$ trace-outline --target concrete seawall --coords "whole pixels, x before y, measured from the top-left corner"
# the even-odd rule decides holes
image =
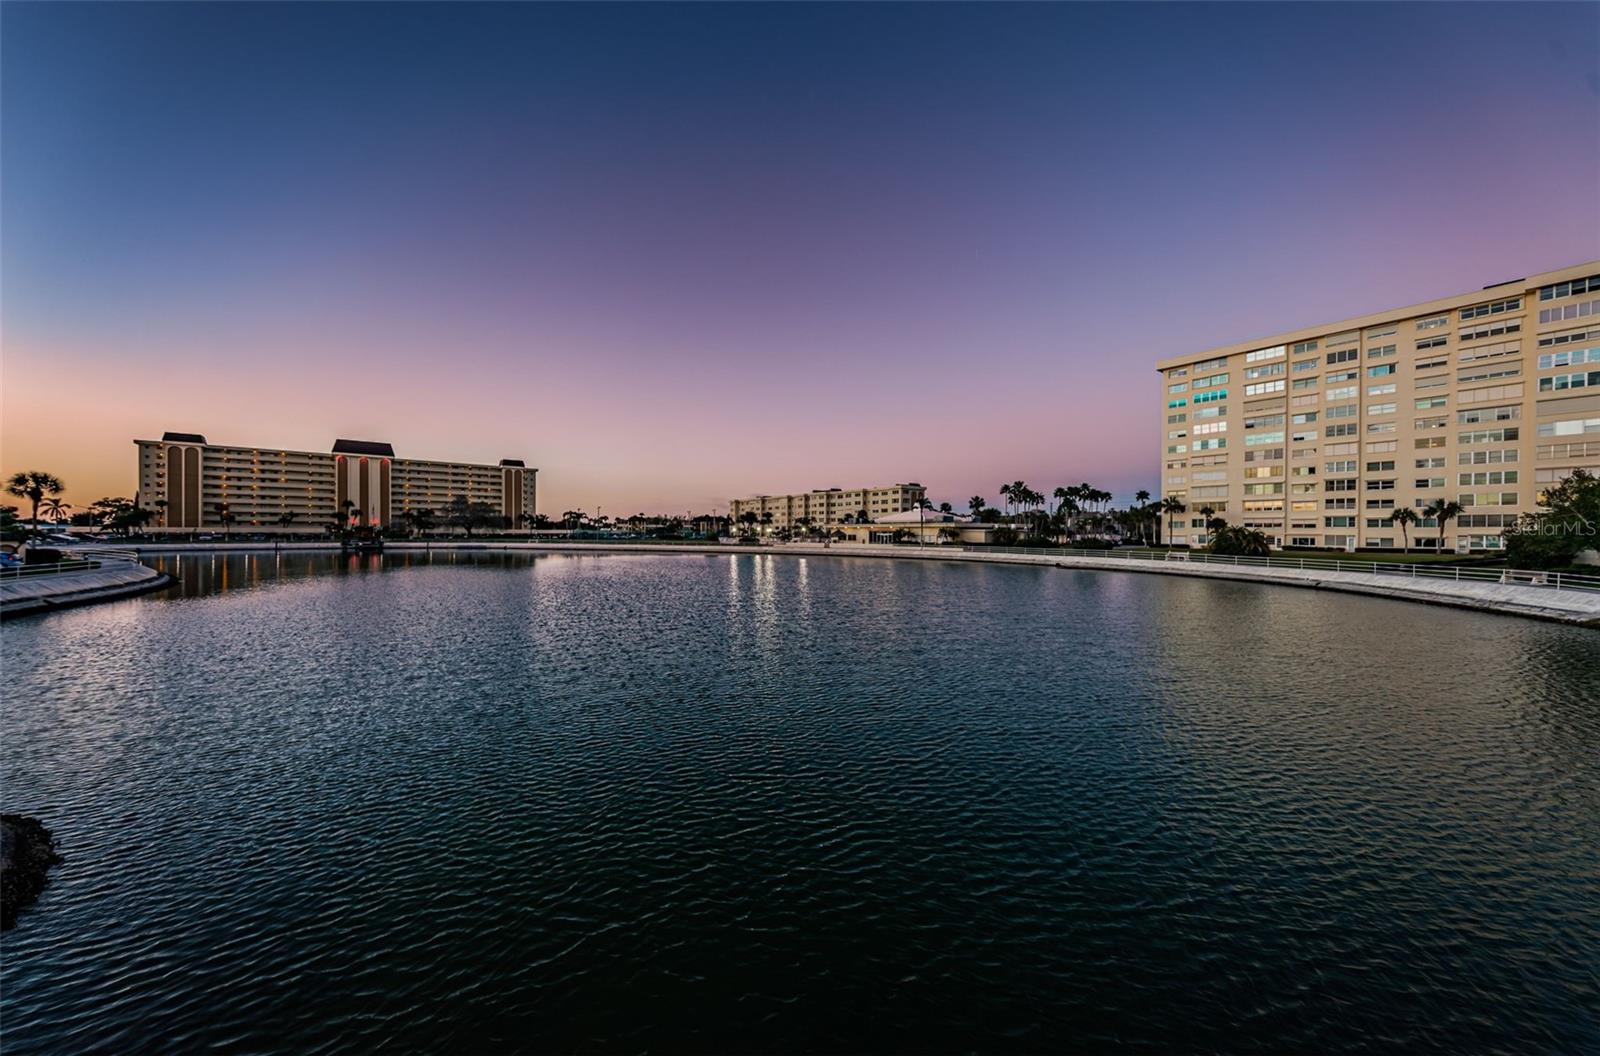
[[[163,573],[142,564],[126,561],[106,561],[97,568],[80,571],[25,576],[0,580],[0,620],[137,595],[162,588],[170,582],[170,578]]]
[[[850,543],[833,544],[797,543],[758,547],[716,544],[522,542],[453,540],[441,542],[390,542],[388,553],[415,553],[427,551],[513,551],[579,554],[741,554],[993,563],[1228,580],[1352,593],[1589,626],[1600,627],[1600,593],[1530,585],[1429,575],[1425,565],[1417,575],[1395,574],[1393,565],[1382,571],[1332,571],[1072,555],[967,551],[950,546],[922,547]],[[140,554],[237,552],[249,553],[338,551],[337,545],[326,543],[243,543],[204,546],[160,544],[134,547]]]

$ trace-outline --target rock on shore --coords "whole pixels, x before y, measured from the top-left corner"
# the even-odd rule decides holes
[[[55,850],[54,840],[49,832],[37,819],[17,814],[0,814],[0,931],[15,926],[19,911],[36,900],[45,884],[49,867],[62,860]]]

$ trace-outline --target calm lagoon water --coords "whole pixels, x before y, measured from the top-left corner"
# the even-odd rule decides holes
[[[1600,1047],[1600,636],[1564,626],[1306,591],[1127,574],[743,554],[735,556],[182,557],[174,592],[4,626],[4,807],[41,816],[68,859],[0,948],[0,1017],[7,1054],[102,1051],[589,1050],[1051,1050],[1581,1052]]]

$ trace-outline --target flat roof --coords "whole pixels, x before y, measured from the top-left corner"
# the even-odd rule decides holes
[[[344,439],[336,439],[332,448],[332,453],[339,454],[352,454],[393,458],[395,454],[392,445],[386,442],[379,442]]]
[[[332,454],[366,454],[392,458],[394,462],[417,465],[452,466],[482,469],[498,469],[513,465],[537,474],[538,468],[525,466],[523,460],[502,460],[497,464],[453,461],[432,459],[402,458],[394,455],[391,444],[367,441],[337,440],[331,451],[310,451],[273,446],[229,444],[211,444],[198,434],[180,434],[168,432],[159,440],[135,438],[134,444],[157,444],[173,442],[196,443],[223,450],[269,452],[330,458]]]
[[[763,499],[786,498],[800,496],[838,494],[846,491],[855,492],[867,492],[909,488],[923,488],[923,484],[912,482],[887,485],[873,485],[846,489],[838,487],[821,488],[804,491],[781,493],[758,493],[734,498],[729,500],[742,502]]]
[[[1290,331],[1159,360],[1156,366],[1158,371],[1281,344],[1290,344],[1348,330],[1363,329],[1417,316],[1435,314],[1501,297],[1513,292],[1562,282],[1600,272],[1600,259],[1530,276],[1523,279],[1497,283],[1471,292]]]

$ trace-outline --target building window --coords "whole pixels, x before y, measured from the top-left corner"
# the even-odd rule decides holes
[[[1570,349],[1553,353],[1543,354],[1538,357],[1538,370],[1588,363],[1600,363],[1600,346],[1586,348]]]
[[[1600,299],[1592,300],[1543,309],[1539,313],[1539,323],[1542,324],[1592,316],[1600,313]]]
[[[1460,320],[1465,321],[1519,310],[1521,306],[1520,298],[1512,298],[1478,305],[1460,310],[1459,315]]]
[[[1539,288],[1539,299],[1543,301],[1590,292],[1600,292],[1600,275],[1595,275],[1562,283],[1544,286]]]

